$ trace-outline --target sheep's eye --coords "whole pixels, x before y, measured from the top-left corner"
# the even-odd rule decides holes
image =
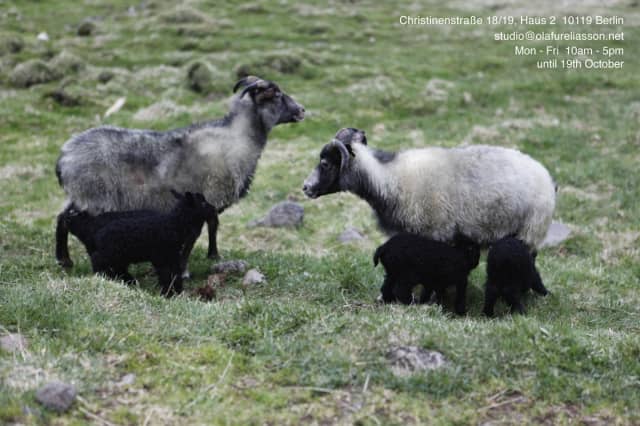
[[[330,166],[328,161],[323,159],[320,163],[321,168],[325,170],[329,168],[329,166]]]

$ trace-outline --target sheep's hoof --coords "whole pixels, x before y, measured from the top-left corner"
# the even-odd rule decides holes
[[[212,260],[216,260],[220,259],[218,252],[211,252],[209,253],[208,253],[207,257]]]
[[[68,257],[66,258],[57,259],[57,264],[61,267],[67,269],[72,268],[74,264],[72,260]]]
[[[183,271],[181,276],[183,280],[186,280],[191,279],[190,271],[186,270],[184,271]]]

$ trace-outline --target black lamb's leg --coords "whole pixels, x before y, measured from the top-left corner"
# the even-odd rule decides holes
[[[402,303],[406,305],[412,304],[413,300],[413,296],[412,289],[413,285],[409,284],[408,286],[406,282],[402,282],[395,286],[394,291],[396,298]]]
[[[395,284],[390,277],[386,276],[383,284],[380,290],[381,292],[381,298],[384,303],[393,303],[396,299],[393,290]]]
[[[158,276],[159,284],[161,287],[161,294],[167,297],[171,297],[182,292],[183,289],[180,262],[169,262],[169,264],[154,264],[155,269]]]
[[[455,304],[454,308],[457,315],[465,315],[466,311],[466,290],[468,285],[468,281],[466,277],[465,278],[456,283],[456,293]]]
[[[208,257],[210,259],[217,259],[219,256],[217,245],[217,231],[219,223],[218,214],[216,213],[214,217],[213,217],[207,221],[208,233],[209,238]]]
[[[200,234],[200,230],[197,232],[195,232],[187,237],[182,247],[180,254],[180,266],[181,274],[182,278],[188,279],[190,276],[188,269],[188,262],[190,255],[197,240]]]
[[[67,215],[72,205],[68,205],[57,217],[56,234],[56,245],[55,254],[57,262],[62,268],[71,268],[73,264],[68,251],[68,238],[69,230],[67,224]]]
[[[505,299],[510,306],[512,314],[518,313],[519,314],[524,314],[525,312],[524,306],[523,306],[519,296],[515,292],[511,291],[504,295]]]
[[[543,296],[545,296],[549,293],[542,281],[539,273],[536,267],[534,266],[533,265],[532,278],[532,282],[531,286],[532,290],[539,294]]]
[[[491,283],[487,282],[485,286],[485,302],[483,312],[488,317],[492,317],[494,314],[494,307],[498,297],[498,292],[495,286]]]

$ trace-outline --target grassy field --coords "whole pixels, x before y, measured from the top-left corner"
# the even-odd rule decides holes
[[[191,0],[178,7],[168,0],[0,1],[0,333],[20,332],[30,341],[26,351],[0,354],[0,424],[524,424],[640,424],[640,173],[640,58],[638,1],[582,2],[541,2],[535,8],[523,0],[458,2],[427,1],[395,5],[367,0],[314,2],[272,1],[245,3]],[[371,146],[387,149],[484,143],[519,148],[546,165],[560,186],[555,217],[573,230],[569,241],[541,251],[537,263],[551,296],[528,298],[528,315],[487,320],[481,314],[485,261],[471,274],[467,317],[458,318],[436,306],[380,306],[375,303],[384,272],[371,266],[372,251],[384,240],[366,203],[347,193],[307,201],[301,191],[302,181],[316,164],[320,148],[341,126],[366,129]],[[72,134],[99,124],[164,129],[222,116],[235,81],[244,71],[274,80],[308,110],[305,122],[274,128],[248,197],[221,215],[219,245],[224,259],[243,259],[266,275],[265,284],[243,289],[240,276],[230,279],[211,303],[202,302],[189,291],[205,283],[210,270],[204,235],[193,253],[187,294],[170,300],[161,297],[149,265],[133,267],[141,289],[91,276],[89,261],[76,239],[70,244],[75,267],[65,274],[54,261],[54,220],[65,199],[53,172],[60,147]],[[624,49],[622,70],[536,70],[536,57],[514,55],[514,42],[494,42],[493,32],[518,30],[624,32],[625,41],[606,44]],[[398,16],[585,15],[604,13],[627,18],[623,26],[409,26],[398,25]],[[445,368],[403,377],[393,374],[386,353],[403,344],[441,352],[447,360]],[[306,207],[301,229],[248,228],[246,224],[283,199],[295,199]],[[65,415],[46,410],[34,401],[35,389],[54,378],[76,385],[80,398]],[[336,237],[351,225],[367,238],[342,246]],[[120,97],[127,98],[122,110],[104,119],[104,112]],[[88,18],[95,25],[90,36],[78,37],[77,27]],[[196,67],[205,75],[194,92],[187,76]],[[562,42],[559,46],[602,47],[603,42]],[[43,31],[50,41],[35,39]],[[50,81],[31,85],[35,77]],[[548,42],[525,44],[544,48]]]

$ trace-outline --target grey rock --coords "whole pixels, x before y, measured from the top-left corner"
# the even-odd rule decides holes
[[[396,376],[405,377],[418,372],[438,369],[444,367],[447,362],[443,354],[439,352],[427,350],[414,346],[399,346],[391,349],[387,354],[387,358],[390,362],[392,371]]]
[[[46,384],[37,390],[35,397],[37,401],[49,409],[60,413],[68,410],[76,399],[77,393],[76,388],[72,385],[56,381]]]
[[[247,270],[248,266],[247,262],[243,260],[232,260],[218,263],[212,267],[212,273],[225,273],[238,274],[243,273]]]
[[[563,224],[559,222],[553,221],[540,247],[551,247],[556,246],[560,244],[568,238],[571,232],[570,228]]]
[[[348,227],[342,232],[338,238],[338,240],[342,243],[348,243],[365,239],[365,237],[356,229],[352,227]]]
[[[247,286],[259,284],[265,282],[265,278],[264,274],[263,274],[256,269],[250,269],[245,275],[242,282],[243,286]]]
[[[284,201],[273,206],[266,216],[260,219],[250,222],[248,226],[282,227],[294,227],[301,226],[304,218],[304,209],[300,204],[289,201]]]
[[[12,333],[0,337],[0,349],[9,352],[16,352],[24,350],[28,347],[28,343],[25,337],[20,334],[16,333]]]

